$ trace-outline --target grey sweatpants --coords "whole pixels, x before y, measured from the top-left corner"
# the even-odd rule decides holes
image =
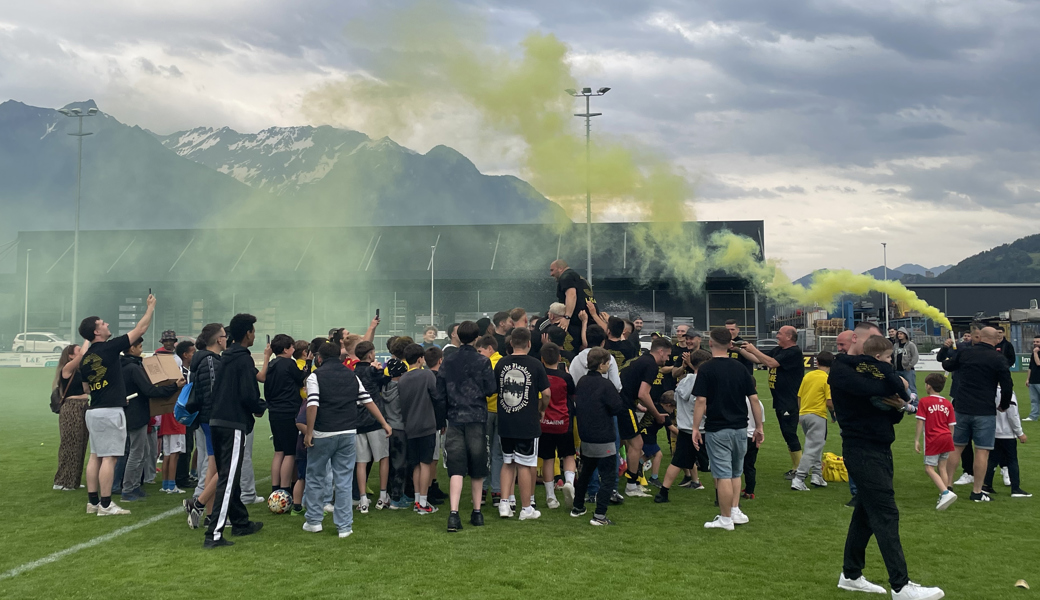
[[[150,467],[153,473],[155,468],[154,457],[149,461],[147,457],[148,450],[147,431],[148,425],[139,428],[127,430],[127,439],[129,450],[125,465],[122,488],[124,494],[140,488],[145,468]]]
[[[158,430],[156,429],[149,431],[150,425],[146,429],[146,462],[147,464],[143,471],[144,483],[153,484],[155,483],[159,449]]]
[[[201,426],[195,430],[195,446],[198,450],[197,457],[196,469],[198,476],[198,482],[193,495],[197,497],[203,493],[208,469],[208,460],[209,458],[205,434]]]
[[[243,455],[240,485],[242,502],[247,505],[255,503],[257,495],[256,490],[256,483],[252,460],[252,453],[254,437],[254,433],[250,432],[246,437],[245,445]]]
[[[805,438],[803,455],[796,471],[796,478],[803,481],[810,473],[822,476],[822,456],[825,444],[827,431],[827,419],[815,414],[808,414],[799,416],[799,421],[804,432]]]

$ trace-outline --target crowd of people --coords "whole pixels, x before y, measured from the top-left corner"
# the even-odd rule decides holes
[[[155,298],[149,295],[145,314],[129,334],[114,337],[104,319],[88,316],[78,328],[84,343],[64,350],[52,387],[61,391],[59,464],[54,489],[79,490],[86,442],[90,449],[86,469],[87,513],[104,516],[130,513],[111,499],[117,492],[124,504],[147,497],[142,485],[157,477],[153,459],[162,455],[162,492],[191,495],[183,501],[188,527],[205,527],[204,548],[232,545],[224,533],[242,537],[261,530],[244,505],[268,501],[257,493],[252,458],[254,421],[267,413],[274,452],[271,468],[271,495],[292,499],[287,512],[303,517],[303,531],[321,533],[327,512],[340,538],[352,535],[354,510],[407,510],[429,516],[448,503],[447,532],[459,532],[465,477],[472,487],[469,526],[483,526],[485,505],[495,507],[499,517],[533,521],[541,516],[535,491],[542,483],[545,509],[565,508],[577,519],[592,511],[591,526],[610,526],[609,507],[633,497],[668,503],[672,486],[703,490],[700,474],[711,472],[719,513],[703,527],[730,531],[751,521],[741,502],[755,499],[758,451],[764,440],[764,411],[753,375],[756,364],[766,368],[774,412],[792,464],[784,476],[796,492],[826,486],[822,458],[829,420],[839,423],[853,507],[839,589],[885,593],[862,576],[868,538],[875,536],[888,569],[893,599],[942,598],[942,591],[910,582],[900,542],[892,481],[894,426],[907,414],[917,414],[916,450],[923,434],[925,472],[941,492],[935,508],[943,511],[958,498],[951,484],[962,454],[975,503],[991,501],[993,473],[1004,469],[1014,497],[1029,497],[1021,488],[1015,440],[1025,443],[1000,332],[988,327],[974,330],[970,341],[944,347],[939,357],[951,377],[952,403],[940,395],[948,381],[938,372],[925,378],[927,396],[917,397],[914,379],[917,351],[905,329],[886,339],[872,322],[837,336],[838,353],[820,352],[808,374],[793,326],[779,329],[776,347],[764,352],[742,338],[735,320],[704,335],[680,324],[673,338],[654,332],[647,348],[641,347],[642,322],[600,312],[587,282],[559,259],[549,267],[558,284],[556,301],[536,317],[519,308],[447,327],[448,343],[438,346],[436,328],[425,329],[420,343],[405,335],[388,338],[386,364],[376,362],[377,316],[361,336],[339,328],[307,342],[281,333],[268,340],[259,369],[250,350],[256,342],[255,317],[244,313],[204,327],[193,344],[164,331],[159,353],[173,354],[184,376],[170,385],[154,386],[142,367],[143,339],[154,313]],[[171,413],[152,418],[149,399],[173,396],[187,384],[184,420]],[[1034,340],[1029,380],[1034,421],[1040,408],[1040,336]],[[671,445],[671,458],[661,478],[662,441]],[[438,461],[448,474],[446,494],[437,481]]]

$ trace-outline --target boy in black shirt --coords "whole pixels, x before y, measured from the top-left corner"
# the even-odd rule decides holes
[[[644,410],[658,424],[664,424],[665,418],[655,406],[649,393],[660,369],[666,362],[671,351],[671,343],[663,338],[657,338],[652,343],[650,352],[633,361],[620,372],[622,387],[622,396],[628,402],[629,414],[622,414],[618,419],[618,428],[621,440],[626,443],[627,466],[625,495],[632,497],[650,497],[639,483],[642,467],[640,460],[643,448],[643,441],[639,431],[638,422],[642,419]]]
[[[603,347],[614,356],[616,362],[620,368],[624,368],[633,359],[639,354],[623,337],[625,326],[625,321],[615,316],[610,316],[607,321],[607,327],[608,339]]]
[[[289,494],[292,490],[292,472],[295,466],[295,456],[298,433],[295,420],[302,403],[301,391],[307,374],[301,370],[293,356],[295,350],[293,338],[285,334],[278,334],[272,339],[271,347],[274,358],[270,361],[264,384],[264,395],[267,402],[274,452],[271,468],[272,493],[280,489],[284,490]]]
[[[541,361],[527,354],[530,349],[530,330],[516,327],[510,335],[510,343],[513,349],[513,354],[500,360],[495,369],[495,376],[498,386],[498,427],[502,445],[503,461],[501,480],[503,499],[498,505],[501,518],[509,518],[514,515],[510,504],[516,505],[513,493],[514,485],[519,482],[522,509],[519,520],[539,519],[540,513],[531,506],[531,499],[535,488],[537,472],[538,439],[541,433],[540,419],[551,399],[550,384],[544,367]]]
[[[739,507],[739,495],[744,457],[747,448],[748,404],[749,399],[755,424],[753,440],[759,447],[764,439],[761,409],[758,401],[753,378],[741,364],[728,356],[731,338],[729,331],[724,328],[715,328],[710,332],[709,343],[713,358],[698,369],[692,393],[696,397],[693,424],[699,423],[706,416],[704,438],[695,426],[692,435],[695,447],[706,444],[718,498],[720,514],[712,521],[705,523],[704,528],[719,528],[732,531],[735,524],[746,524],[749,520]]]
[[[63,367],[63,375],[69,379],[78,368],[90,391],[90,401],[85,419],[90,441],[91,452],[86,469],[88,498],[87,513],[102,516],[125,514],[130,512],[111,502],[111,493],[116,463],[124,453],[127,431],[123,408],[127,403],[120,354],[130,348],[131,340],[141,339],[151,323],[156,300],[150,293],[147,300],[147,309],[135,328],[128,334],[112,339],[109,324],[96,316],[86,317],[79,326],[79,333],[85,341],[81,353]]]

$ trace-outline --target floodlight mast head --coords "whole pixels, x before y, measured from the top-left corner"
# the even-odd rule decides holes
[[[574,89],[572,88],[566,88],[568,89],[563,90],[570,95],[575,96],[581,95]]]
[[[87,116],[91,116],[95,115],[98,111],[98,109],[96,108],[89,108],[87,112]],[[610,88],[605,88],[608,89]]]
[[[609,87],[602,87],[598,89],[597,95],[603,95],[608,92],[611,88]]]

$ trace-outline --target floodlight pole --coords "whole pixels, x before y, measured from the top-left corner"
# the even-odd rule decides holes
[[[25,299],[23,321],[23,352],[27,347],[27,323],[28,309],[29,287],[29,261],[31,249],[26,249],[26,264],[25,287]]]
[[[66,116],[78,118],[78,133],[69,133],[68,135],[77,137],[78,147],[77,172],[77,190],[74,235],[73,254],[72,299],[70,317],[70,340],[74,340],[77,332],[77,325],[76,321],[78,298],[78,260],[80,217],[81,195],[82,149],[83,136],[92,135],[92,132],[83,133],[83,116],[94,116],[97,112],[97,108],[91,108],[84,114],[79,108],[74,109],[63,109],[59,112]]]
[[[574,97],[584,97],[586,102],[586,112],[574,115],[585,119],[586,137],[586,220],[587,254],[587,272],[586,277],[589,284],[593,283],[591,253],[591,202],[590,179],[590,146],[591,118],[602,115],[602,113],[591,113],[590,108],[590,98],[594,96],[603,96],[610,88],[603,87],[593,94],[591,88],[584,88],[579,92],[572,89],[564,90]]]
[[[889,300],[887,292],[884,293],[885,313],[886,336],[888,333],[890,317],[889,316]],[[887,283],[888,280],[887,265],[887,243],[882,242],[883,250],[883,257],[884,279]]]

